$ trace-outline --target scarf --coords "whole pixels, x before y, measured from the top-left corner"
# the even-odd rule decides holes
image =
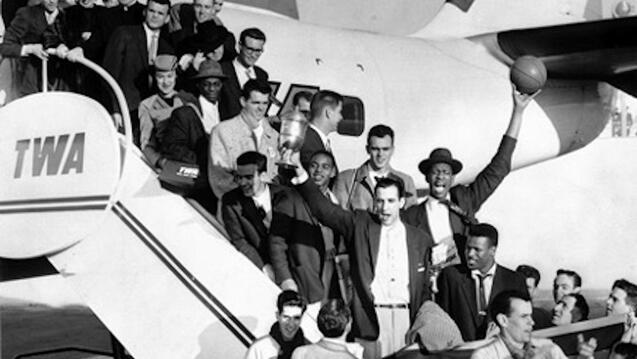
[[[290,359],[293,351],[298,347],[306,344],[307,342],[304,336],[302,329],[300,327],[294,337],[289,341],[285,341],[279,327],[279,323],[277,322],[272,325],[269,335],[279,344],[280,348],[278,358],[279,359]]]

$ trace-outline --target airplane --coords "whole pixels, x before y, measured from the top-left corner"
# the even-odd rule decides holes
[[[142,154],[112,128],[109,114],[92,100],[78,95],[54,92],[29,96],[3,107],[0,116],[9,129],[0,134],[0,174],[4,190],[0,196],[0,225],[3,235],[0,257],[24,260],[45,255],[55,268],[134,357],[241,357],[251,340],[266,333],[273,319],[273,305],[278,289],[227,243],[221,227],[192,204],[161,188],[152,169],[145,164]],[[635,94],[631,81],[635,40],[615,35],[630,33],[637,25],[631,18],[483,34],[473,33],[471,38],[426,39],[324,27],[297,21],[263,10],[231,4],[223,11],[223,20],[235,34],[247,26],[259,26],[269,37],[260,64],[269,71],[282,106],[272,105],[269,114],[286,111],[296,90],[334,89],[346,96],[345,121],[339,132],[349,135],[333,139],[334,153],[359,153],[354,156],[336,156],[341,169],[358,166],[364,159],[365,129],[382,122],[393,126],[397,137],[393,166],[409,172],[422,190],[427,186],[416,170],[418,162],[437,146],[449,147],[467,166],[456,180],[467,184],[490,159],[505,127],[511,107],[508,67],[519,55],[532,54],[544,60],[551,78],[535,102],[528,107],[512,165],[521,172],[542,166],[531,166],[576,151],[595,140],[609,119],[614,94],[610,85]],[[512,233],[507,221],[524,228],[510,203],[501,203],[484,216],[503,226],[503,233]],[[517,247],[539,239],[530,235],[502,245],[502,258],[520,258]],[[629,233],[610,240],[624,249]],[[58,160],[40,158],[44,147]],[[541,261],[544,251],[524,258]],[[584,252],[581,261],[591,260],[591,253]],[[522,192],[528,195],[536,188],[528,186]],[[549,235],[542,243],[554,245]],[[308,323],[307,334],[316,337]],[[57,117],[66,121],[44,121]],[[550,41],[558,38],[560,47]],[[601,212],[596,218],[607,220]]]

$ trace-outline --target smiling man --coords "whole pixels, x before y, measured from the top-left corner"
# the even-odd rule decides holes
[[[283,289],[290,289],[300,292],[308,301],[308,312],[316,318],[322,302],[328,299],[335,269],[334,258],[336,253],[335,236],[334,232],[328,227],[319,222],[311,213],[308,206],[300,195],[292,189],[278,199],[273,208],[273,218],[270,239],[270,254],[277,284]],[[333,157],[330,152],[322,151],[316,153],[312,156],[309,173],[311,179],[318,187],[322,194],[334,202],[335,199],[329,188],[329,184],[336,174],[336,170]]]
[[[279,197],[284,195],[285,188],[275,184],[268,183],[267,172],[267,158],[261,153],[254,151],[249,151],[240,155],[236,160],[237,166],[234,178],[238,187],[228,192],[223,196],[221,210],[223,222],[231,242],[235,248],[248,258],[272,280],[274,279],[269,253],[268,238],[270,232],[273,215],[273,205]]]
[[[238,156],[247,151],[256,151],[266,156],[267,160],[267,178],[271,181],[276,175],[276,162],[278,158],[278,133],[273,129],[265,118],[266,111],[268,106],[271,89],[267,82],[256,80],[249,80],[244,86],[240,101],[242,108],[241,112],[233,118],[219,123],[213,130],[210,137],[209,160],[210,164],[208,168],[210,185],[216,196],[220,198],[223,194],[236,187],[233,174],[236,169],[235,164]],[[229,83],[224,82],[224,88]]]
[[[581,294],[575,293],[565,295],[558,301],[553,310],[552,324],[559,326],[574,323],[588,319],[589,307],[584,297]]]
[[[566,356],[559,347],[550,340],[532,338],[532,334],[534,323],[532,319],[532,307],[530,299],[525,292],[505,291],[500,293],[494,298],[490,313],[491,320],[496,323],[500,330],[500,334],[493,339],[490,343],[474,351],[471,357],[473,359],[494,359],[527,358],[566,359]]]
[[[308,344],[300,327],[303,314],[306,309],[306,304],[304,298],[294,291],[289,290],[285,290],[278,295],[277,304],[276,321],[272,326],[269,334],[256,340],[249,348],[244,359],[290,358],[294,350],[299,347]]]
[[[368,133],[366,150],[370,158],[359,167],[341,172],[335,184],[334,191],[342,207],[346,209],[356,209],[369,210],[373,209],[373,190],[378,179],[387,177],[401,180],[405,185],[406,196],[405,201],[405,208],[417,204],[416,189],[413,179],[407,174],[393,169],[390,164],[394,151],[394,132],[390,127],[381,124],[371,128]]]
[[[522,116],[525,109],[537,93],[533,95],[523,94],[512,89],[513,109],[509,124],[496,153],[489,164],[477,176],[473,182],[468,185],[454,185],[455,177],[462,169],[462,163],[453,157],[451,151],[445,148],[437,148],[432,151],[427,159],[420,162],[419,169],[429,185],[429,193],[424,202],[416,206],[407,209],[403,217],[405,222],[418,227],[430,234],[436,244],[432,258],[432,265],[443,266],[460,262],[468,227],[471,223],[476,222],[475,216],[482,205],[495,190],[511,170],[511,158],[516,145],[522,122]]]
[[[349,253],[352,264],[350,270],[353,286],[351,305],[353,318],[352,335],[365,349],[363,358],[379,358],[392,353],[405,346],[405,336],[419,308],[430,295],[427,279],[427,262],[428,252],[432,243],[426,233],[401,221],[399,214],[405,200],[403,183],[390,178],[382,178],[377,181],[374,191],[374,212],[359,210],[351,211],[345,210],[330,201],[309,178],[307,173],[300,164],[296,169],[297,177],[292,181],[299,184],[296,188],[308,204],[313,215],[335,232],[342,236]]]
[[[499,239],[497,229],[489,224],[483,223],[470,226],[468,232],[469,236],[465,249],[466,266],[462,264],[448,267],[442,270],[438,278],[438,287],[439,291],[436,297],[436,301],[450,316],[457,324],[465,341],[482,339],[485,337],[488,323],[487,316],[492,300],[498,293],[507,290],[516,290],[528,294],[524,277],[513,271],[496,263],[495,256]]]

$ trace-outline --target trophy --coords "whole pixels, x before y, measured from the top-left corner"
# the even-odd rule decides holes
[[[290,157],[292,152],[299,151],[303,144],[308,123],[306,118],[300,111],[293,111],[282,116],[279,138],[279,150],[283,153],[281,161],[277,162],[277,165],[285,169],[291,170],[297,167],[292,161]],[[293,151],[284,151],[288,149]]]

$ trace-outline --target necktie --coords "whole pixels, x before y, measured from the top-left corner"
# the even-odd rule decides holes
[[[327,151],[331,153],[332,152],[331,149],[331,145],[329,137],[327,140],[326,138],[326,141],[325,146]]]
[[[485,316],[486,316],[487,306],[487,302],[485,289],[484,282],[485,279],[491,276],[491,274],[487,274],[483,275],[482,274],[478,274],[479,284],[479,291],[478,306],[479,314]]]
[[[153,65],[157,54],[158,46],[158,36],[156,32],[154,32],[151,36],[151,42],[148,56],[150,65]]]
[[[248,79],[256,79],[256,76],[252,67],[250,67],[246,69],[246,74]]]

